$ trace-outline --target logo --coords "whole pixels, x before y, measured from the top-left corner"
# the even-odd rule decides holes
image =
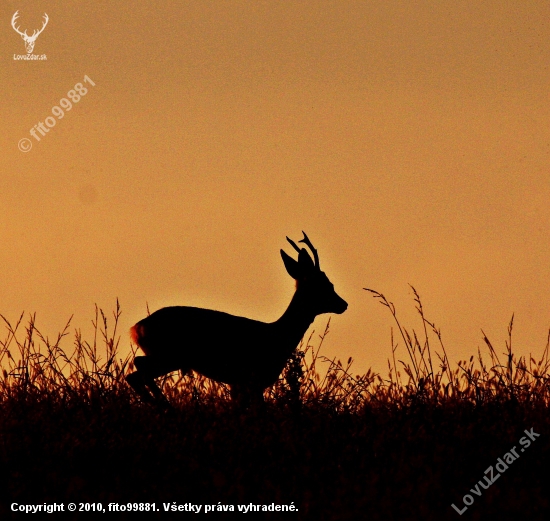
[[[28,35],[26,29],[23,33],[16,24],[17,20],[19,16],[19,11],[16,11],[12,18],[11,23],[14,30],[21,36],[24,41],[25,47],[28,55],[24,57],[20,55],[14,55],[14,59],[46,59],[45,54],[40,57],[32,54],[35,44],[37,38],[43,31],[47,25],[49,20],[48,14],[44,13],[42,26],[39,30],[35,29],[32,35]]]

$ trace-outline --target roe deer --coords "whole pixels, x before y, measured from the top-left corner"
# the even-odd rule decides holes
[[[281,255],[288,274],[296,280],[296,291],[287,309],[279,319],[271,324],[212,310],[180,306],[166,307],[156,311],[133,326],[130,331],[132,340],[142,349],[146,356],[136,356],[134,360],[136,371],[125,378],[143,401],[152,402],[156,400],[165,401],[165,397],[154,381],[156,377],[178,370],[185,374],[192,370],[214,380],[230,385],[233,400],[239,399],[263,401],[263,391],[275,383],[294,350],[317,315],[325,313],[343,313],[347,308],[347,304],[334,290],[334,286],[320,269],[317,251],[304,232],[301,242],[308,246],[313,254],[314,262],[305,248],[299,248],[296,243],[287,237],[288,241],[298,253],[298,261],[294,260],[281,249]]]

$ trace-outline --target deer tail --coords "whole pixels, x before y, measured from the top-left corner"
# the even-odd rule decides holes
[[[147,348],[146,335],[145,327],[139,322],[133,326],[130,330],[130,337],[133,342],[143,350],[146,355],[150,355],[149,349]]]

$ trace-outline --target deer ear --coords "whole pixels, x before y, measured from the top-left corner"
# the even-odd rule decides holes
[[[302,269],[298,261],[296,261],[293,259],[281,249],[281,256],[284,263],[286,269],[289,275],[296,280],[300,280],[302,273]]]

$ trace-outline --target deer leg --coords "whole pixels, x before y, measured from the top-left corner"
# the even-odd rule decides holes
[[[136,370],[136,372],[130,374],[125,377],[126,381],[144,402],[149,403],[153,402],[153,397],[147,388],[140,372]]]
[[[233,401],[240,407],[244,409],[262,409],[265,405],[263,394],[263,389],[253,385],[233,384],[231,387],[231,396]]]
[[[263,393],[265,389],[261,388],[255,388],[251,390],[250,400],[253,407],[262,412],[266,407]]]
[[[138,356],[133,360],[137,371],[131,374],[126,377],[127,382],[131,385],[141,398],[146,402],[151,403],[155,401],[167,402],[166,398],[154,380],[155,378],[176,370],[179,368],[177,364],[169,363],[159,360],[151,356]]]

